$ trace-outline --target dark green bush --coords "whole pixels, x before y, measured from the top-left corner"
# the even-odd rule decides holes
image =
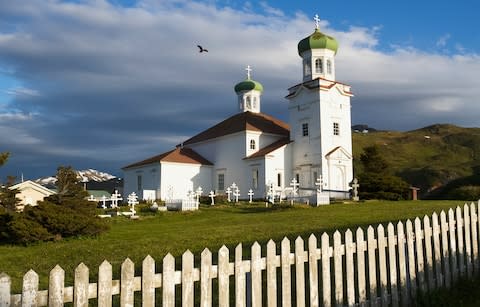
[[[96,216],[96,211],[95,204],[87,201],[80,200],[60,205],[46,201],[41,203],[37,206],[26,206],[23,213],[6,213],[0,214],[0,237],[2,242],[18,244],[26,244],[38,241],[58,240],[62,238],[78,236],[92,236],[97,235],[107,230],[108,226],[105,221]]]
[[[7,225],[7,238],[6,242],[14,243],[19,244],[26,244],[35,242],[39,241],[43,241],[52,240],[54,237],[49,231],[36,221],[28,218],[20,214],[16,214],[13,218]]]
[[[404,181],[399,177],[391,175],[383,174],[367,173],[363,173],[359,179],[360,186],[359,191],[359,197],[362,199],[376,199],[395,200],[399,200],[408,199],[409,195],[409,184]]]

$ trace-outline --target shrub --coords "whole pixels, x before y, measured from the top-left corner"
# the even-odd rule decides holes
[[[409,191],[409,184],[405,182],[400,178],[392,175],[368,173],[363,173],[360,177],[359,184],[360,182],[359,195],[361,199],[374,199],[397,200],[408,199]]]

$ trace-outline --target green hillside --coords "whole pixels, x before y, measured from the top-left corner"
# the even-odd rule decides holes
[[[452,198],[454,193],[459,193],[459,190],[480,190],[480,128],[466,128],[445,124],[438,124],[407,132],[385,131],[379,131],[367,133],[353,133],[353,148],[355,173],[359,175],[362,171],[359,159],[364,147],[375,145],[379,145],[382,155],[387,159],[394,174],[400,176],[413,186],[421,188],[420,194],[424,197],[437,198]]]

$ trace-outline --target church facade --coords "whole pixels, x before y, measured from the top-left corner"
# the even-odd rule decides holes
[[[321,182],[323,190],[329,193],[330,197],[347,198],[350,190],[349,185],[353,178],[350,97],[353,96],[349,85],[336,81],[335,74],[335,57],[338,47],[337,41],[332,37],[319,32],[318,17],[314,33],[300,41],[298,45],[298,52],[302,60],[303,79],[300,83],[291,87],[286,98],[288,100],[289,124],[261,112],[261,97],[263,86],[251,78],[251,69],[247,66],[247,78],[235,86],[239,112],[214,126],[186,140],[170,151],[136,162],[124,167],[124,195],[134,192],[142,198],[171,199],[184,199],[189,192],[201,187],[204,192],[214,191],[216,195],[225,193],[226,189],[234,183],[240,188],[241,198],[248,199],[247,193],[251,188],[256,198],[264,198],[269,187],[273,185],[274,189],[285,197],[294,178],[299,184],[299,194],[306,197],[314,194],[317,187],[315,183]]]

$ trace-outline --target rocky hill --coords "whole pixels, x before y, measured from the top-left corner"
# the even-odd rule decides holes
[[[359,159],[364,147],[375,144],[379,145],[382,155],[387,159],[393,172],[404,179],[413,186],[420,187],[422,197],[449,198],[453,189],[457,189],[461,186],[477,187],[480,191],[480,181],[477,185],[477,177],[480,177],[480,128],[464,128],[447,124],[437,124],[419,129],[406,132],[386,131],[375,131],[368,133],[353,133],[353,148],[355,173],[362,171]]]

